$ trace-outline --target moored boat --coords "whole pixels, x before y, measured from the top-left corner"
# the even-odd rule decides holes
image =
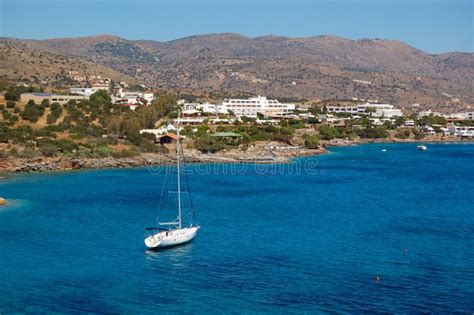
[[[181,159],[181,155],[182,148],[180,145],[180,128],[178,123],[177,129],[176,146],[177,164],[176,162],[177,176],[177,213],[177,218],[171,222],[158,222],[158,227],[146,228],[147,235],[144,241],[145,245],[150,249],[155,249],[174,246],[184,244],[194,239],[201,226],[195,224],[194,208],[193,206],[191,194],[189,187],[189,180],[185,180],[188,185],[188,195],[189,195],[191,211],[190,216],[190,221],[188,226],[183,226],[183,209],[181,197],[181,170],[182,166]],[[171,228],[165,228],[165,226],[171,226]]]

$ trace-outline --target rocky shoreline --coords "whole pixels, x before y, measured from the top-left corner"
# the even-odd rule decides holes
[[[0,160],[0,173],[36,173],[60,171],[84,169],[101,169],[138,167],[152,165],[166,165],[175,163],[175,157],[165,154],[158,154],[146,153],[136,157],[122,158],[104,157],[106,158],[83,158],[61,157],[50,158],[48,157],[42,157],[31,159],[6,159]],[[287,163],[293,158],[301,156],[306,156],[324,154],[328,152],[326,149],[311,149],[301,148],[297,150],[267,153],[260,150],[255,152],[245,152],[239,151],[221,152],[214,154],[205,154],[197,152],[192,152],[186,155],[186,162],[191,163]]]
[[[261,145],[254,148],[250,148],[245,151],[239,150],[225,151],[212,154],[205,154],[192,150],[186,153],[186,161],[189,163],[287,163],[296,157],[320,155],[330,152],[324,147],[339,146],[346,146],[371,143],[417,143],[421,142],[426,143],[434,142],[449,143],[469,143],[458,139],[430,139],[418,140],[406,139],[402,140],[398,139],[370,140],[365,139],[354,141],[337,139],[339,140],[323,141],[323,148],[313,149],[309,149],[302,147],[287,147],[269,146],[269,144]],[[54,157],[56,158],[43,157],[31,159],[0,159],[0,173],[36,173],[62,171],[84,169],[99,169],[122,168],[141,167],[151,165],[166,165],[175,163],[175,157],[168,154],[160,154],[146,153],[135,157],[123,158],[116,158],[110,157],[100,158]]]

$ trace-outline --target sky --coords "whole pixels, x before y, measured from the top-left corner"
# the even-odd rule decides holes
[[[399,40],[419,49],[432,53],[441,53],[451,51],[474,52],[474,0],[327,0],[323,1],[313,0],[194,0],[135,0],[0,0],[0,36],[35,39],[88,36],[102,34],[112,34],[128,39],[146,39],[166,41],[198,34],[231,32],[253,37],[272,34],[293,37],[305,37],[323,35],[335,35],[350,39],[375,38]]]

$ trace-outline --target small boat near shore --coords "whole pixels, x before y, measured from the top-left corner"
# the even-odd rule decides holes
[[[427,146],[425,145],[418,145],[417,148],[418,150],[425,151],[427,150]]]

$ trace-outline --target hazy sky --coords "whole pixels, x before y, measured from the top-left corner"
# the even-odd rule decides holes
[[[474,52],[474,24],[473,20],[474,0],[414,0],[396,1],[384,0],[320,1],[298,0],[254,0],[227,1],[223,0],[178,0],[160,1],[140,0],[136,1],[110,0],[0,0],[0,36],[39,39],[49,38],[87,36],[107,33],[130,39],[150,39],[164,41],[192,35],[208,33],[233,32],[249,36],[257,36],[271,34],[300,37],[328,34],[354,39],[365,38],[380,38],[401,40],[417,48],[434,53],[453,51]]]

